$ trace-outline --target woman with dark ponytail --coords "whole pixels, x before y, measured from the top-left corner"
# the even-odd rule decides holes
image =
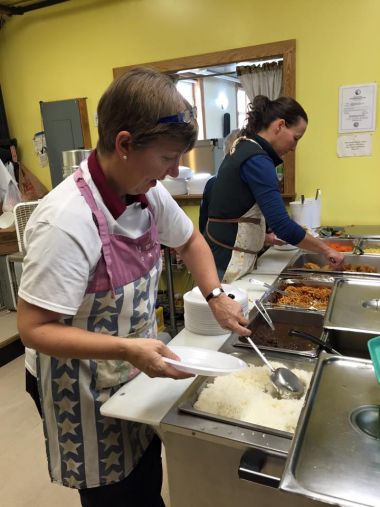
[[[286,242],[307,250],[325,255],[331,264],[340,265],[343,261],[343,255],[330,248],[322,241],[313,237],[289,217],[283,202],[278,183],[276,167],[282,163],[281,157],[290,151],[295,151],[298,142],[306,131],[308,118],[302,106],[291,97],[282,97],[272,100],[262,95],[257,95],[249,106],[246,125],[241,132],[241,136],[236,139],[220,167],[213,189],[208,211],[208,219],[205,235],[213,253],[220,278],[226,282],[231,282],[252,271],[259,251],[266,244],[282,244]],[[272,230],[272,234],[266,234],[267,226]]]

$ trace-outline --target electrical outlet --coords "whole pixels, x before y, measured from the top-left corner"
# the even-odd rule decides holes
[[[98,116],[96,111],[94,114],[94,126],[97,127],[98,127]]]

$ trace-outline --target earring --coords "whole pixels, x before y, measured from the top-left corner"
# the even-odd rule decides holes
[[[123,158],[125,160],[127,160],[128,156],[127,158],[127,155],[123,155],[122,159]]]

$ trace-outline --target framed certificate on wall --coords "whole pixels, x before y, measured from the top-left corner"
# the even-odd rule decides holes
[[[374,131],[376,126],[376,107],[377,83],[370,83],[368,84],[341,86],[339,94],[339,133],[361,132],[368,131]]]

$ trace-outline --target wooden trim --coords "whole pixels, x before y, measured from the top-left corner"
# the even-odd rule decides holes
[[[291,68],[294,62],[295,48],[295,39],[288,40],[253,46],[232,49],[210,53],[154,62],[147,62],[143,64],[147,66],[156,68],[162,72],[173,72],[190,68],[198,68],[222,64],[240,62],[238,61],[275,57],[284,57],[284,68],[287,70],[284,73],[284,82],[290,78],[292,73]],[[114,68],[113,71],[114,78],[138,66],[142,65],[142,63],[132,65]],[[287,84],[284,87],[284,94],[292,96],[289,92],[292,87]]]
[[[238,103],[238,93],[239,87],[238,83],[235,83],[235,102],[236,116],[235,120],[236,122],[236,126],[238,127],[239,118]]]
[[[203,133],[204,139],[208,139],[207,138],[206,121],[204,93],[204,83],[203,79],[197,80],[199,82],[201,101],[202,115]]]
[[[92,147],[88,115],[86,98],[78,98],[78,104],[82,129],[83,140],[84,144],[84,149],[91,149]]]
[[[162,72],[174,72],[191,68],[199,68],[248,60],[253,60],[279,57],[283,57],[283,74],[282,95],[289,96],[295,98],[296,90],[295,80],[296,72],[296,43],[295,39],[282,41],[215,52],[161,61],[141,63],[128,66],[118,67],[113,69],[113,74],[115,78],[136,67],[143,65],[156,68]],[[295,195],[295,155],[292,151],[284,157],[284,195]]]

